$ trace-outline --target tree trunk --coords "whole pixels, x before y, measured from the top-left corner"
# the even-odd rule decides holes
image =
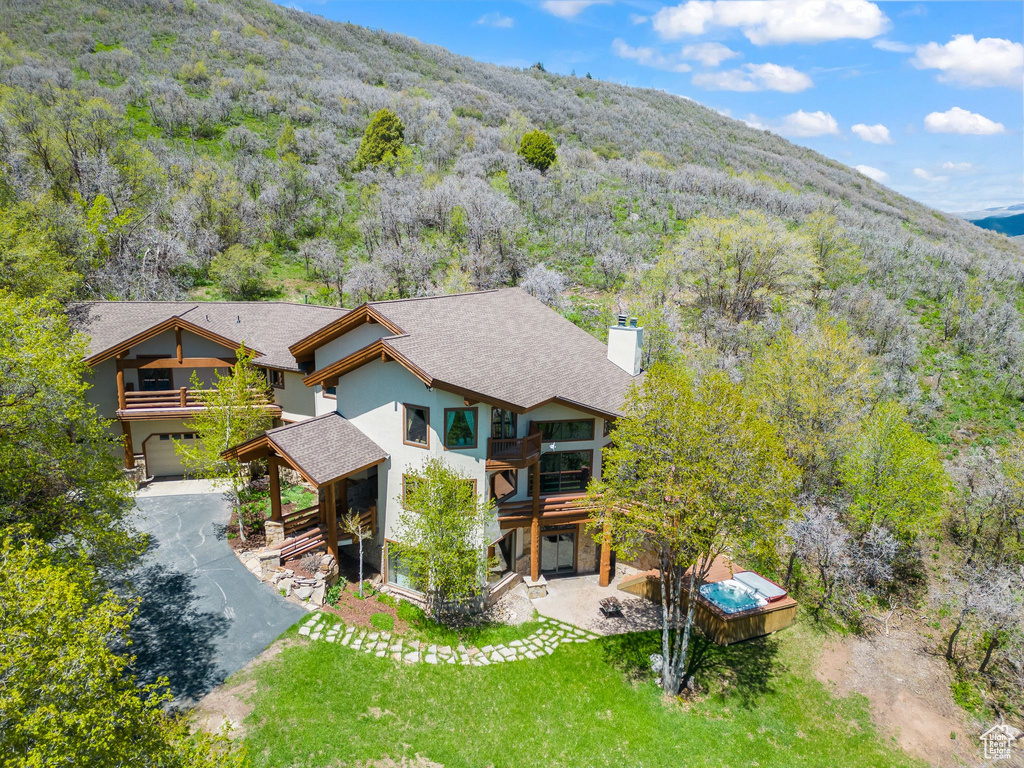
[[[999,645],[999,631],[995,631],[993,634],[991,639],[986,648],[984,657],[979,667],[978,672],[984,674],[991,659],[993,653]]]
[[[784,584],[787,591],[790,589],[791,580],[796,558],[796,551],[794,550],[790,556],[785,577]]]
[[[363,540],[361,527],[358,528],[359,540],[359,595],[361,599],[363,596]]]
[[[945,657],[947,660],[952,661],[954,657],[955,642],[963,626],[963,617],[962,614],[949,638]]]

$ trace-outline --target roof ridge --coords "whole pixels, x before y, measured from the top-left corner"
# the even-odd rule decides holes
[[[181,300],[166,299],[150,300],[121,300],[99,299],[87,299],[71,303],[73,305],[107,304],[116,305],[163,304],[194,304],[193,309],[203,305],[216,306],[259,306],[278,305],[306,307],[321,309],[327,309],[348,312],[353,311],[348,308],[288,301],[206,301],[197,299]]]
[[[445,299],[486,294],[499,292],[505,289],[488,289],[449,294],[440,294],[428,296],[406,297],[406,298],[365,302],[369,306],[375,306],[383,304],[389,304],[437,299]]]
[[[267,435],[274,433],[282,432],[288,429],[319,420],[325,419],[332,416],[337,416],[343,419],[345,418],[336,411],[330,411],[321,415],[282,425],[266,431]]]

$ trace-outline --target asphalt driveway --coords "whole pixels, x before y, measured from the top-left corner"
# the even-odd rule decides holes
[[[177,706],[192,704],[253,658],[307,612],[303,608],[285,600],[250,574],[229,548],[224,529],[230,510],[221,493],[195,481],[166,481],[143,490],[136,499],[135,527],[150,536],[149,548],[129,579],[143,600],[130,632],[139,680],[150,683],[161,676],[167,677]]]

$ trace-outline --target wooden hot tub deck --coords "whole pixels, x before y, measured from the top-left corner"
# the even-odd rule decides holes
[[[695,608],[695,621],[707,637],[719,645],[725,645],[769,634],[789,626],[795,621],[797,602],[787,593],[782,597],[763,606],[732,614],[726,613],[702,596],[698,596]],[[658,603],[661,599],[660,577],[657,570],[649,570],[622,580],[618,588],[631,594],[641,595]],[[749,571],[720,555],[714,562],[704,583],[713,583],[731,579],[735,574]]]

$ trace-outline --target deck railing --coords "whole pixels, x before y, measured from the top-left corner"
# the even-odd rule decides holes
[[[487,449],[488,447],[487,458],[500,461],[524,461],[535,454],[539,455],[541,448],[541,435],[539,431],[522,438],[488,438]]]
[[[125,391],[124,396],[124,402],[120,410],[175,408],[190,408],[203,407],[202,396],[211,390],[193,389],[186,387],[181,387],[177,389],[146,391]],[[267,395],[264,404],[270,406],[273,402],[271,397]]]

